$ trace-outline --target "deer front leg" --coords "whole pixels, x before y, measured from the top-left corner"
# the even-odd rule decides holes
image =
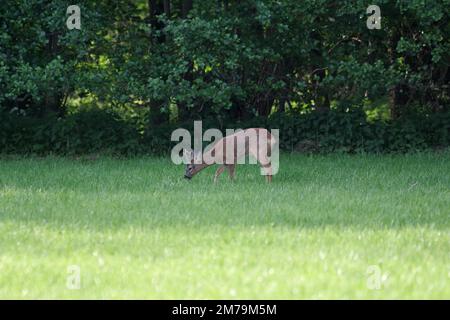
[[[216,183],[218,179],[218,177],[222,174],[225,169],[225,166],[221,166],[216,170],[214,178],[214,183]]]
[[[229,173],[230,179],[233,181],[235,177],[235,173],[236,165],[234,164],[230,165],[227,166]]]

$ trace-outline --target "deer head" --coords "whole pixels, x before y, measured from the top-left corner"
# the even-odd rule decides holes
[[[191,179],[203,166],[201,164],[201,152],[196,152],[189,150],[184,149],[183,151],[183,155],[185,159],[186,167],[185,173],[184,177],[187,179]]]

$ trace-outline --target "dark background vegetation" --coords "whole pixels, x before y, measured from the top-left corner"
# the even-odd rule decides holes
[[[450,0],[365,1],[295,0],[218,0],[214,1],[164,0],[79,0],[75,3],[58,0],[1,0],[0,5],[0,153],[29,154],[77,154],[101,152],[130,155],[143,153],[160,154],[171,150],[170,133],[177,127],[191,128],[194,120],[204,120],[203,127],[238,128],[257,126],[280,129],[281,148],[305,152],[401,152],[446,148],[450,143],[450,41]],[[66,26],[66,9],[71,3],[81,6],[81,30],[68,30]],[[371,3],[381,6],[382,30],[368,30],[366,9]]]

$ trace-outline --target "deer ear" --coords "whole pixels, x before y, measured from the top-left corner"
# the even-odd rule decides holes
[[[193,154],[194,163],[199,164],[203,163],[202,162],[202,152],[200,151],[196,151],[198,152],[195,152],[194,156]]]
[[[192,151],[187,149],[183,149],[183,156],[185,163],[190,163],[193,158],[193,153]]]

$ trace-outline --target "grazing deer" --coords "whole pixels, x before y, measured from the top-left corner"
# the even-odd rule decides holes
[[[252,128],[238,131],[221,139],[215,143],[213,147],[203,153],[195,153],[184,149],[184,155],[189,163],[186,165],[185,178],[190,179],[199,172],[210,165],[217,164],[221,166],[216,170],[214,178],[215,183],[226,168],[227,169],[231,180],[234,180],[236,165],[244,162],[238,161],[248,155],[252,156],[260,165],[268,183],[272,181],[272,165],[270,157],[274,146],[276,142],[274,138],[269,131],[263,128]]]

